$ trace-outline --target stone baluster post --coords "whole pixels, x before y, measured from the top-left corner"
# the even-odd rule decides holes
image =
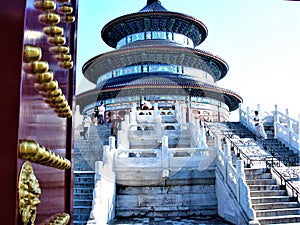
[[[224,159],[225,171],[226,182],[228,182],[228,171],[227,167],[228,169],[228,164],[231,163],[232,157],[231,158],[231,153],[230,146],[225,139],[222,140],[223,142]]]
[[[154,110],[157,111],[158,111],[158,103],[156,101],[154,104]]]
[[[136,117],[137,113],[137,109],[136,111],[137,106],[136,103],[134,103],[131,109],[129,121],[130,125],[136,125],[137,123],[137,117],[136,119],[137,115]]]
[[[186,124],[187,122],[187,112],[185,111],[189,110],[187,108],[187,104],[182,104],[180,108],[181,118],[181,124]]]
[[[197,143],[197,147],[200,148],[204,149],[208,148],[207,142],[206,133],[204,126],[204,124],[201,124],[201,127],[200,124],[201,120],[199,119],[198,118],[196,122],[197,126],[196,125],[197,132],[195,132],[197,135],[197,139],[196,137]]]
[[[162,135],[163,131],[162,122],[162,116],[161,118],[160,112],[158,108],[158,104],[156,101],[154,104],[154,116],[155,128],[155,132],[156,136],[160,139]]]
[[[240,179],[245,179],[244,166],[244,161],[242,160],[237,160],[236,163],[236,172],[237,170],[236,177],[236,186],[237,198],[240,203],[241,201],[240,194],[241,190],[240,185]]]
[[[95,164],[95,170],[94,183],[93,198],[92,205],[92,209],[90,213],[90,217],[88,222],[86,223],[89,224],[93,224],[97,223],[98,220],[99,222],[99,213],[98,213],[101,209],[101,172],[100,174],[101,169],[103,166],[103,162],[101,161],[96,161]]]
[[[194,116],[194,121],[196,129],[199,130],[200,126],[200,117],[197,117],[196,115],[192,115]]]
[[[241,121],[242,117],[242,105],[240,102],[238,106],[239,106],[239,116],[238,120]]]
[[[246,124],[249,129],[250,127],[250,122],[251,118],[249,106],[248,105],[246,110],[247,116],[246,114],[247,118]]]
[[[128,130],[130,124],[130,120],[129,115],[126,114],[124,117],[124,121],[125,122],[121,123],[121,130],[125,130],[123,131]]]
[[[220,139],[220,135],[219,134],[215,134],[215,142],[214,143],[217,148],[218,149],[222,149],[223,145],[222,147],[221,144],[219,143],[221,143]]]
[[[257,221],[255,213],[251,206],[250,193],[249,187],[247,185],[245,181],[244,162],[243,160],[237,160],[236,163],[236,172],[237,170],[236,177],[236,188],[237,196],[236,196],[238,201],[244,210],[248,218],[250,219],[249,224],[253,225],[257,225],[261,224]]]
[[[278,124],[278,107],[279,106],[275,105],[274,118],[274,138],[277,138],[278,136],[277,126]]]
[[[180,109],[181,105],[178,100],[177,102],[176,100],[175,105],[175,109],[178,111]]]
[[[176,113],[177,115],[178,113],[177,118],[179,117],[180,121],[179,119],[179,123],[182,123],[182,104],[181,104],[177,102],[175,106]]]
[[[159,121],[159,116],[160,112],[159,114],[158,104],[156,101],[154,104],[154,121],[157,122]]]
[[[169,157],[168,154],[168,136],[163,136],[162,139],[162,150],[161,154],[162,166],[163,169],[168,168],[169,168],[168,161],[169,161],[168,158]]]
[[[290,110],[286,109],[286,117],[287,131],[287,141],[288,145],[291,145],[291,127],[289,115],[289,111]]]
[[[76,129],[80,124],[81,126],[83,118],[83,115],[80,114],[80,106],[78,105],[76,105],[74,118],[76,119],[74,119],[75,125],[74,123]]]
[[[109,144],[110,150],[115,149],[116,149],[115,141],[115,137],[114,136],[110,136],[109,139]]]
[[[104,164],[107,163],[108,158],[108,154],[110,150],[111,152],[111,148],[110,145],[107,145],[103,146],[103,155],[102,159],[103,157],[102,161]],[[110,140],[109,141],[110,143]]]

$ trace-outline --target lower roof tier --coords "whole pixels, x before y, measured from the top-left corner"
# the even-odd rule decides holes
[[[209,84],[199,82],[176,76],[163,77],[157,76],[141,76],[137,75],[135,76],[129,76],[125,79],[120,77],[107,80],[106,82],[89,91],[82,93],[77,96],[77,103],[81,108],[94,102],[120,96],[143,95],[184,95],[206,97],[218,100],[225,103],[231,112],[238,108],[239,104],[242,103],[242,98],[232,91]]]

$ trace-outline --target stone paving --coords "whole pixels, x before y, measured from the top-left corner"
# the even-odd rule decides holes
[[[232,225],[232,223],[227,222],[222,219],[222,218],[215,216],[204,216],[206,217],[202,217],[182,218],[178,217],[172,218],[137,218],[123,219],[114,221],[108,224],[111,225]]]

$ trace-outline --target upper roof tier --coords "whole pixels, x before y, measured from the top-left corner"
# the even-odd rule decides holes
[[[147,31],[163,31],[177,33],[182,34],[186,36],[192,40],[195,46],[199,45],[206,39],[207,35],[207,29],[205,25],[200,21],[193,17],[180,13],[175,12],[171,12],[165,9],[158,0],[148,0],[146,6],[137,13],[128,14],[117,18],[111,21],[105,25],[101,32],[102,38],[105,43],[111,47],[116,48],[118,42],[125,37],[129,35]]]

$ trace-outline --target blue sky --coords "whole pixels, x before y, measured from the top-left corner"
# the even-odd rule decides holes
[[[243,106],[254,110],[260,103],[261,109],[270,111],[274,109],[274,104],[278,105],[280,111],[284,112],[287,107],[293,118],[297,119],[300,112],[300,68],[300,2],[292,2],[280,0],[161,0],[162,5],[170,11],[180,12],[195,17],[204,23],[208,29],[208,38],[196,48],[207,51],[224,59],[229,65],[229,70],[225,78],[218,82],[219,86],[229,89],[239,94],[244,100]],[[101,38],[101,31],[104,25],[114,18],[127,14],[137,12],[146,5],[146,0],[112,0],[108,1],[90,0],[80,0],[79,4],[77,54],[77,94],[87,90],[93,87],[84,78],[82,74],[82,67],[84,63],[94,56],[113,50],[104,43]]]

